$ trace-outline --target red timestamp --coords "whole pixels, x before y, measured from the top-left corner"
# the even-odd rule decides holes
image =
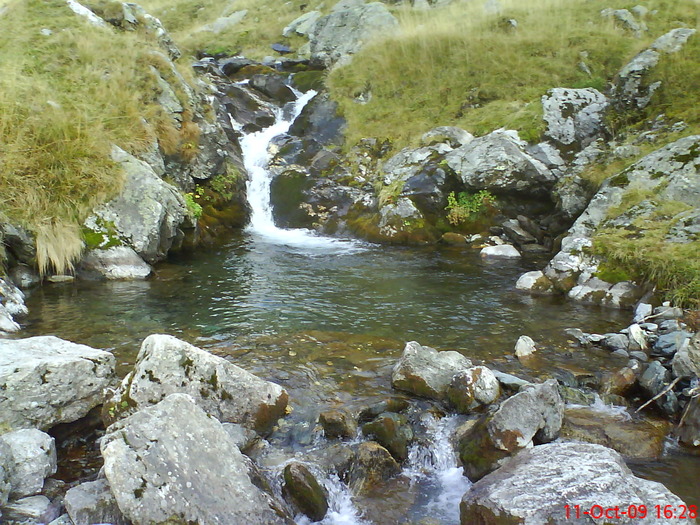
[[[613,506],[592,505],[589,507],[583,507],[580,505],[565,505],[564,508],[566,519],[578,519],[584,516],[588,516],[594,519],[622,519],[626,518],[637,519],[643,519],[647,517],[654,517],[658,519],[694,519],[698,517],[698,507],[695,505],[655,505],[651,506],[643,505]]]

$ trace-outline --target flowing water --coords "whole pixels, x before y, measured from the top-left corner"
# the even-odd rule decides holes
[[[248,193],[253,213],[251,224],[245,231],[232,233],[230,241],[221,247],[191,255],[175,257],[157,267],[154,279],[139,282],[73,283],[49,285],[29,291],[27,302],[30,311],[21,336],[52,335],[112,351],[118,359],[118,372],[123,376],[134,362],[141,341],[151,333],[169,333],[226,358],[264,378],[280,383],[289,391],[293,412],[270,439],[270,445],[258,460],[276,475],[291,457],[305,458],[327,445],[314,424],[320,411],[341,406],[353,411],[393,394],[390,384],[391,369],[407,341],[414,340],[441,350],[457,350],[479,363],[528,378],[557,374],[562,369],[579,375],[620,368],[626,362],[603,351],[579,349],[570,342],[563,330],[574,327],[601,334],[626,327],[630,314],[573,304],[560,298],[534,298],[514,291],[517,277],[534,266],[526,261],[484,261],[470,248],[375,246],[351,240],[329,239],[305,230],[283,230],[275,226],[270,209],[267,145],[276,134],[285,132],[312,93],[281,111],[277,125],[246,137],[241,141],[250,178]],[[373,497],[354,498],[333,473],[323,481],[331,497],[331,511],[323,522],[327,525],[374,523],[416,523],[425,518],[446,524],[458,523],[457,502],[470,483],[461,475],[448,438],[458,418],[427,418],[420,422],[424,438],[412,450],[402,477]],[[661,480],[688,500],[687,481],[700,472],[697,460],[683,456],[675,463],[672,454],[667,461],[636,465],[643,476]],[[532,337],[541,349],[526,365],[512,358],[514,343],[523,333]],[[687,470],[679,479],[677,463]]]

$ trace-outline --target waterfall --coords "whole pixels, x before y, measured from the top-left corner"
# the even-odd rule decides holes
[[[426,498],[415,506],[411,514],[437,519],[446,524],[460,524],[459,504],[463,495],[472,484],[463,474],[463,468],[458,466],[457,458],[450,439],[459,421],[458,416],[449,416],[438,419],[429,414],[422,422],[426,425],[428,446],[417,443],[410,448],[408,461],[403,473],[414,482],[419,484]]]
[[[283,108],[275,108],[276,123],[257,132],[244,134],[240,140],[244,164],[249,176],[247,183],[247,197],[251,210],[251,218],[247,230],[260,240],[283,245],[324,252],[344,252],[362,249],[362,244],[355,241],[338,239],[322,236],[308,229],[283,229],[275,226],[270,199],[272,176],[268,168],[271,157],[268,146],[274,138],[287,132],[308,102],[317,94],[312,90],[303,94],[296,92],[298,99]]]

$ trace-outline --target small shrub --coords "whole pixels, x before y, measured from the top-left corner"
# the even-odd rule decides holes
[[[195,220],[197,220],[202,216],[203,210],[202,206],[196,202],[194,193],[185,193],[184,196],[185,201],[189,215]]]
[[[486,205],[493,203],[495,199],[491,193],[485,190],[482,190],[474,194],[462,192],[456,195],[452,191],[448,196],[448,204],[446,208],[448,212],[447,218],[451,225],[458,225],[463,223],[470,219],[473,215],[480,213]]]

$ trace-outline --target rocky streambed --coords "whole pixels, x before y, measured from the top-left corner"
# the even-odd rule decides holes
[[[652,383],[643,371],[654,370],[652,356],[678,364],[695,349],[671,308],[638,314],[656,317],[639,321],[647,349],[631,346],[637,331],[629,328],[629,313],[585,307],[550,297],[532,298],[513,287],[526,266],[521,262],[484,260],[467,248],[420,249],[355,246],[328,253],[281,246],[246,235],[205,256],[176,259],[160,267],[158,279],[144,282],[67,283],[41,288],[26,298],[30,313],[20,337],[50,333],[109,352],[93,350],[48,338],[3,342],[5,398],[2,414],[37,413],[16,436],[31,455],[33,487],[10,490],[3,519],[41,521],[65,511],[75,523],[150,523],[178,516],[203,522],[250,511],[241,523],[309,522],[323,517],[325,523],[459,523],[462,495],[462,523],[474,523],[492,507],[523,516],[538,510],[565,524],[565,507],[647,505],[652,524],[670,521],[654,517],[655,505],[695,505],[698,462],[686,447],[679,449],[667,419],[680,417],[690,383],[686,378],[675,385],[677,412],[662,417],[668,393],[638,415],[633,410],[672,382],[663,372]],[[24,377],[28,403],[7,400],[8,378]],[[28,351],[12,345],[29,345],[41,354],[16,373],[17,359]],[[24,462],[16,459],[5,466],[11,488]],[[676,493],[632,476],[621,457],[641,476],[662,481]],[[679,345],[666,358],[656,353],[667,347],[670,333]],[[531,507],[511,505],[517,493],[530,495]],[[75,424],[53,426],[79,417],[100,403],[102,408]],[[528,341],[520,335],[531,336],[536,350],[527,357]],[[239,504],[232,494],[254,495]],[[497,463],[512,456],[516,459],[496,470]],[[77,349],[80,358],[68,358],[67,349]],[[148,335],[160,331],[179,337]],[[58,474],[53,454],[58,449]],[[531,518],[544,523],[543,513]]]

